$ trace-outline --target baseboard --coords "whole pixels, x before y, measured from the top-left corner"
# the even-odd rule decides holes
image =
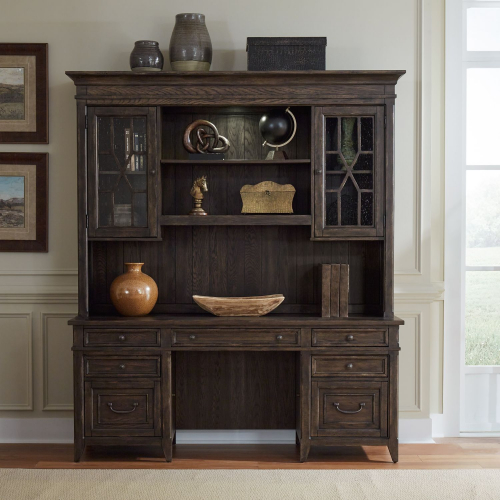
[[[73,443],[73,418],[0,418],[0,443]],[[237,444],[255,443],[278,444],[295,443],[295,430],[184,430],[177,433],[177,443],[202,444],[228,444],[232,443]],[[399,419],[399,443],[432,443],[432,419]]]

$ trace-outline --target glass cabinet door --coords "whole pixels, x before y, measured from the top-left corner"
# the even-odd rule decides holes
[[[364,237],[383,236],[384,162],[384,128],[383,107],[332,107],[316,109],[316,135],[314,188],[315,192],[315,211],[314,236],[318,238],[339,237]]]
[[[89,138],[88,142],[89,162],[89,237],[115,237],[120,238],[157,237],[156,204],[156,180],[157,176],[155,143],[156,108],[100,108],[89,108]]]

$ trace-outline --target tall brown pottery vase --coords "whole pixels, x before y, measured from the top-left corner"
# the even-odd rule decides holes
[[[144,263],[125,263],[127,270],[125,273],[117,277],[111,284],[110,291],[111,301],[119,313],[125,316],[143,316],[148,314],[153,308],[156,303],[158,296],[158,289],[154,280],[149,276],[140,271]]]
[[[174,71],[209,71],[212,59],[212,46],[210,37],[205,22],[205,15],[196,13],[183,13],[176,15],[176,23],[170,41],[169,51],[171,66]]]

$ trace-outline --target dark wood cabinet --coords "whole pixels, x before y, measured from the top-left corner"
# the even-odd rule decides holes
[[[156,237],[158,233],[157,220],[157,199],[156,192],[159,176],[159,168],[156,147],[156,107],[95,107],[88,107],[88,124],[89,166],[88,173],[89,207],[88,238],[127,238]]]
[[[173,460],[176,430],[245,429],[296,429],[299,460],[307,460],[311,446],[387,445],[395,463],[398,459],[398,384],[399,320],[393,313],[394,233],[394,116],[395,86],[403,71],[317,71],[311,72],[215,72],[197,73],[67,72],[77,86],[79,283],[79,315],[71,321],[74,331],[75,461],[79,461],[87,445],[161,445],[167,461]],[[159,299],[151,314],[143,318],[120,317],[112,306],[108,290],[113,279],[124,272],[125,262],[144,262],[144,271],[158,283]],[[205,313],[193,302],[192,295],[248,296],[284,293],[285,301],[270,315],[258,318],[216,317]],[[294,185],[293,214],[242,214],[241,187],[265,181]],[[192,161],[181,143],[186,126],[199,118],[212,121],[231,144],[225,160]],[[260,116],[270,110],[291,108],[297,120],[297,135],[285,148],[289,160],[267,160],[259,129]],[[349,264],[349,318],[321,317],[321,264]],[[202,203],[208,216],[190,217],[192,180],[206,174],[209,188]]]

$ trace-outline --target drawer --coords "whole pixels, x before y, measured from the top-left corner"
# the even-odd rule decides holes
[[[299,336],[299,330],[291,329],[185,329],[177,329],[173,331],[172,345],[177,346],[282,346],[296,346],[300,345]]]
[[[387,413],[387,382],[347,382],[337,383],[328,381],[312,381],[312,436],[356,436],[387,437],[388,418]]]
[[[160,381],[155,381],[122,380],[94,380],[85,382],[85,436],[161,436],[160,413]]]
[[[317,377],[329,377],[333,376],[350,377],[388,377],[388,365],[386,356],[344,356],[312,355],[312,376]]]
[[[118,377],[128,377],[133,376],[148,377],[160,377],[160,356],[143,356],[139,357],[109,356],[104,357],[90,356],[85,356],[85,376],[98,376],[105,377],[109,376]]]
[[[86,329],[84,335],[84,346],[116,346],[145,347],[160,347],[160,330],[154,330],[109,329]]]
[[[362,330],[344,329],[312,329],[312,346],[344,346],[348,345],[357,346],[388,346],[388,331],[385,329],[366,329]]]

